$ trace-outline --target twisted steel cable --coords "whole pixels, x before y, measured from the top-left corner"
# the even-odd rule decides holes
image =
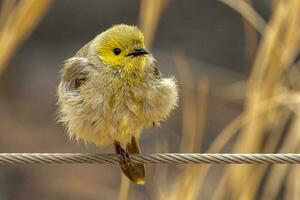
[[[130,154],[131,160],[138,163],[157,164],[161,164],[165,163],[172,164],[300,164],[300,154],[288,153],[290,154],[209,154],[189,153],[185,154],[181,153],[157,153],[155,154],[143,154],[139,155],[135,154]],[[95,163],[110,163],[114,164],[120,162],[120,156],[117,154],[108,154],[78,153],[0,153],[0,164],[73,164],[77,163],[81,164],[86,163],[90,164]]]

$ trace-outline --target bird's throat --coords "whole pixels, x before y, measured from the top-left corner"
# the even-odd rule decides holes
[[[136,59],[130,62],[126,65],[124,66],[120,75],[121,80],[125,83],[129,85],[133,85],[137,84],[144,78],[145,72],[146,59],[144,59],[136,58]]]

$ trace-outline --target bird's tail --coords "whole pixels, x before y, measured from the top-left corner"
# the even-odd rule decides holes
[[[136,163],[130,160],[129,154],[139,154],[141,153],[139,145],[137,139],[133,135],[130,142],[126,145],[125,150],[122,147],[116,140],[114,144],[116,154],[117,153],[121,155],[120,167],[125,175],[132,181],[137,184],[142,185],[145,183],[145,168],[144,164]]]

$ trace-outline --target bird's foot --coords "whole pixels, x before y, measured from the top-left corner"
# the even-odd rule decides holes
[[[130,158],[129,152],[127,151],[123,148],[122,147],[120,144],[121,143],[115,142],[115,146],[116,154],[117,152],[120,156],[120,163],[121,167],[125,169],[129,168],[129,166],[131,163],[132,162]]]

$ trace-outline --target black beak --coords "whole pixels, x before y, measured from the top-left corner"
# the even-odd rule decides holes
[[[149,54],[149,52],[147,52],[147,50],[143,48],[135,48],[133,51],[126,55],[127,56],[135,56],[133,57],[141,55]]]

